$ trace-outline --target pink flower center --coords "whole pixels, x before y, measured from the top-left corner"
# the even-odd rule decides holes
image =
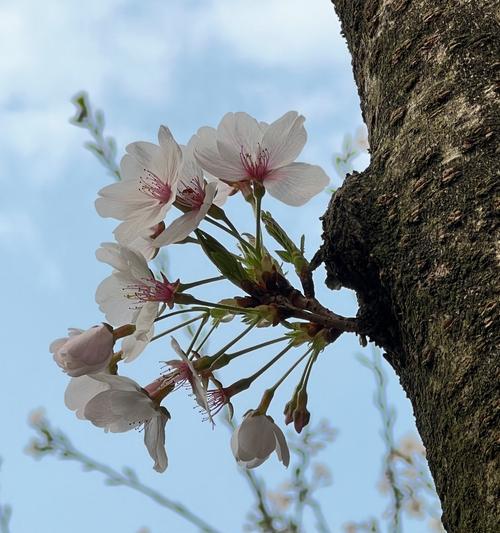
[[[261,181],[264,179],[268,172],[268,167],[270,158],[270,154],[267,148],[262,148],[259,143],[258,147],[258,151],[256,156],[244,151],[244,147],[241,145],[240,160],[246,172],[249,179]]]
[[[222,407],[228,403],[230,399],[230,395],[228,390],[224,388],[219,388],[221,389],[216,389],[207,391],[207,401],[211,414],[214,415],[218,413],[222,408]]]
[[[176,201],[183,206],[191,210],[199,210],[201,207],[205,199],[205,183],[198,176],[194,176],[187,185],[184,181],[182,184],[183,189],[177,192]]]
[[[172,191],[170,185],[164,182],[153,173],[147,169],[143,169],[145,174],[139,178],[140,185],[139,190],[154,199],[158,200],[160,204],[167,204],[172,195]]]
[[[129,291],[127,297],[135,300],[138,302],[163,302],[172,307],[176,290],[178,286],[178,282],[170,283],[163,273],[161,273],[162,281],[152,278],[146,278],[140,283],[127,286],[125,290]]]
[[[169,371],[165,373],[163,377],[164,383],[171,383],[175,384],[175,390],[183,386],[188,386],[190,387],[194,380],[193,373],[189,364],[184,361],[181,360],[177,361],[169,361],[166,363],[170,369]]]

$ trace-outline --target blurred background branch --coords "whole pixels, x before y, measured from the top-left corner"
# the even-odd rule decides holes
[[[10,521],[12,513],[12,509],[10,505],[0,502],[0,533],[10,533]],[[2,459],[0,457],[0,468],[2,463]]]

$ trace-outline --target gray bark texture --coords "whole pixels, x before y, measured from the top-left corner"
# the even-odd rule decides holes
[[[327,269],[329,286],[341,285],[356,290],[360,307],[358,316],[370,339],[382,347],[409,397],[443,507],[443,523],[449,533],[496,533],[500,532],[499,461],[499,378],[498,261],[500,250],[494,233],[500,200],[497,187],[500,166],[498,156],[499,84],[495,74],[500,64],[499,4],[497,0],[333,0],[350,51],[364,119],[369,131],[371,163],[364,172],[350,174],[334,196],[323,219],[324,239],[321,254]]]

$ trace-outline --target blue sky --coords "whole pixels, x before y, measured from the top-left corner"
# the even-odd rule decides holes
[[[3,289],[2,419],[0,501],[13,504],[12,532],[26,533],[135,532],[146,525],[153,533],[195,531],[181,519],[126,489],[105,487],[98,475],[82,473],[77,465],[46,459],[38,463],[22,452],[31,435],[26,420],[31,409],[43,405],[54,424],[63,428],[83,451],[116,467],[129,463],[150,485],[187,504],[225,532],[239,531],[252,498],[232,458],[226,428],[220,423],[214,431],[193,411],[191,399],[178,393],[168,405],[174,417],[166,429],[170,467],[164,475],[155,474],[138,433],[108,436],[89,424],[78,421],[62,404],[67,379],[53,363],[47,345],[69,327],[87,327],[102,320],[94,300],[95,287],[110,271],[94,259],[94,251],[102,241],[110,240],[114,221],[100,219],[93,208],[97,191],[112,179],[82,147],[87,135],[69,124],[71,95],[84,88],[95,104],[106,112],[108,133],[116,137],[120,153],[129,141],[154,140],[160,123],[168,125],[179,142],[186,142],[200,125],[216,125],[225,112],[242,110],[270,122],[292,108],[305,115],[309,139],[300,160],[322,165],[337,187],[340,183],[331,164],[331,154],[339,149],[344,134],[354,132],[362,123],[348,56],[332,6],[328,0],[184,0],[138,2],[122,0],[56,1],[0,0],[0,187],[0,246]],[[376,491],[382,450],[379,417],[372,404],[374,385],[371,375],[353,358],[359,347],[355,338],[346,335],[322,356],[311,378],[310,408],[316,421],[325,416],[341,433],[322,459],[332,468],[334,484],[321,495],[333,531],[346,521],[379,515],[386,504]],[[320,243],[320,217],[330,199],[325,192],[300,209],[287,208],[270,199],[266,204],[294,238],[305,232],[308,252],[312,255]],[[126,368],[128,375],[144,382],[155,376],[169,346],[165,343]],[[414,431],[411,408],[390,368],[390,398],[398,409],[398,436]],[[170,268],[188,280],[205,277],[194,251],[173,250]],[[319,291],[321,301],[340,313],[355,314],[355,299],[349,292],[333,293],[324,288]],[[272,375],[235,403],[239,414],[254,406],[262,390],[273,382]],[[274,458],[258,471],[272,485],[286,475]],[[290,379],[272,411],[277,421],[295,382]],[[237,205],[228,209],[242,228],[250,219]],[[232,377],[248,373],[243,363],[223,376]],[[422,531],[423,524],[417,522],[405,531]],[[265,352],[255,361],[263,361],[274,352]],[[321,269],[317,277],[319,287],[324,274]]]

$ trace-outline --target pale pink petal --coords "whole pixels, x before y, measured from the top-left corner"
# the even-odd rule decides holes
[[[169,206],[171,205],[163,205],[155,204],[133,212],[126,220],[117,226],[113,233],[114,233],[116,239],[119,243],[124,245],[129,244],[142,235],[145,229],[152,227],[162,221]]]
[[[122,158],[120,162],[120,174],[123,182],[125,182],[129,180],[136,181],[136,188],[137,186],[137,182],[143,173],[145,168],[144,164],[140,162],[137,158],[129,154],[125,154]]]
[[[227,113],[222,119],[217,129],[218,136],[218,140],[225,145],[231,148],[234,153],[239,157],[241,150],[253,154],[257,152],[262,141],[262,131],[257,121],[247,113],[241,112],[236,113]]]
[[[152,243],[152,240],[148,233],[137,238],[128,245],[135,251],[140,254],[148,261],[152,260],[155,256],[158,250]]]
[[[163,181],[172,185],[173,196],[175,196],[176,183],[179,176],[179,172],[182,162],[182,152],[179,146],[173,137],[169,129],[165,126],[161,126],[158,133],[158,137],[160,145],[159,157],[154,159],[153,171],[157,170],[159,178]]]
[[[226,143],[219,139],[217,141],[217,148],[221,158],[232,167],[232,178],[226,181],[241,181],[247,179],[247,172],[245,169],[241,159],[242,147],[237,151],[234,146]],[[253,155],[255,152],[243,149],[244,153],[249,153]]]
[[[290,454],[287,442],[283,433],[281,429],[275,424],[273,424],[273,429],[276,440],[276,452],[279,460],[283,463],[285,467],[288,467],[290,459]]]
[[[267,130],[263,138],[262,143],[263,148],[267,149],[269,153],[269,160],[268,165],[270,169],[275,169],[293,162],[298,156],[302,150],[307,140],[307,134],[303,125],[305,118],[294,111],[290,111],[271,124]]]
[[[241,163],[238,156],[238,161],[226,161],[220,154],[217,145],[217,131],[209,127],[204,127],[199,129],[196,135],[194,153],[196,159],[202,168],[207,172],[221,179],[228,181],[238,181],[245,178]]]
[[[216,192],[215,197],[213,201],[213,204],[221,207],[226,201],[229,195],[234,192],[234,188],[213,176],[209,174],[206,174],[206,179],[208,183],[214,182],[216,185]]]
[[[155,461],[154,470],[161,473],[165,471],[168,465],[168,460],[165,448],[165,425],[169,418],[168,412],[164,408],[160,408],[150,421],[146,423],[144,430],[144,443],[151,457]]]
[[[194,151],[196,144],[196,135],[193,135],[186,146],[182,146],[183,162],[180,174],[182,174],[177,188],[182,188],[183,184],[182,183],[184,180],[187,184],[193,177],[203,178],[203,171],[196,159],[194,155]]]
[[[103,427],[106,431],[117,432],[124,432],[134,428],[140,426],[150,419],[154,413],[151,401],[145,393],[134,391],[112,390],[106,390],[93,397],[86,405],[84,411],[85,418],[89,420],[98,427]]]
[[[85,419],[84,413],[84,409],[89,400],[104,390],[109,389],[109,385],[104,382],[98,381],[88,376],[83,376],[71,379],[66,389],[64,397],[65,404],[70,410],[75,411],[76,416],[80,419]]]
[[[152,274],[149,268],[146,260],[144,256],[131,249],[127,247],[121,247],[121,254],[127,264],[127,269],[133,277],[139,279],[152,277]]]
[[[288,205],[295,206],[302,206],[314,196],[324,190],[329,182],[329,178],[321,167],[304,163],[292,163],[275,171],[265,178],[263,182],[266,189],[272,196]]]
[[[138,383],[131,379],[124,376],[120,376],[112,374],[106,373],[102,373],[98,374],[91,375],[91,379],[108,384],[108,389],[110,388],[116,390],[127,391],[131,392],[134,391],[139,392],[143,390]]]
[[[269,456],[275,448],[275,440],[273,431],[269,431],[267,418],[263,416],[249,416],[247,415],[241,425],[238,437],[238,449],[239,453],[238,457],[243,461],[249,461],[255,458],[263,459]]]
[[[102,262],[106,263],[113,267],[116,270],[125,270],[127,266],[126,260],[122,257],[121,250],[121,246],[116,243],[112,242],[101,243],[101,247],[97,249],[95,253],[97,259]]]
[[[216,191],[217,186],[216,183],[210,183],[206,185],[204,201],[200,209],[189,211],[185,213],[171,223],[157,238],[153,240],[153,245],[157,247],[166,246],[181,241],[197,228],[211,207]]]
[[[121,346],[123,354],[122,356],[125,362],[129,362],[137,358],[145,349],[151,340],[154,334],[154,328],[150,328],[149,332],[141,332],[141,334],[128,336],[123,341]]]
[[[95,298],[99,308],[105,315],[107,322],[115,326],[119,326],[133,322],[137,312],[133,305],[125,296],[123,289],[123,284],[117,275],[111,275],[103,280],[97,288]]]
[[[197,210],[195,211],[188,211],[173,221],[153,242],[156,247],[163,247],[180,241],[187,237],[193,230],[197,228],[203,216],[199,216],[200,212]]]
[[[137,160],[142,170],[145,168],[153,171],[154,160],[158,159],[158,155],[160,148],[159,146],[152,143],[141,141],[133,142],[126,146],[126,150],[133,158]]]
[[[124,220],[130,216],[130,214],[137,210],[143,209],[151,204],[151,198],[146,194],[140,190],[140,182],[131,180],[124,182],[121,181],[105,187],[99,191],[99,198],[96,199],[95,204],[96,209],[99,215],[106,218],[111,217],[120,220]]]
[[[238,456],[239,448],[239,444],[238,437],[241,426],[240,424],[233,432],[230,441],[231,449],[236,459]]]
[[[147,302],[140,310],[135,320],[136,330],[133,335],[126,337],[123,341],[121,346],[123,353],[122,357],[126,362],[130,362],[138,357],[144,350],[149,343],[154,334],[154,321],[158,314],[159,306],[158,302]]]

